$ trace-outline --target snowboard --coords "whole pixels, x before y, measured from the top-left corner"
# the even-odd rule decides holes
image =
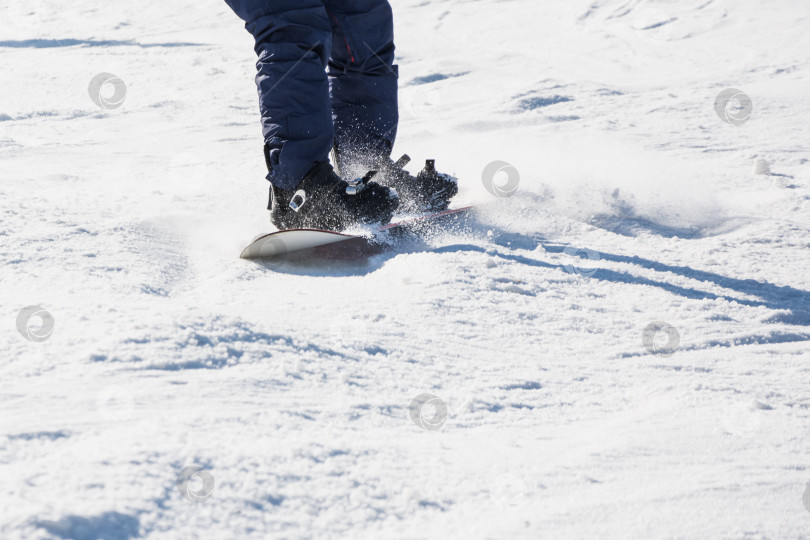
[[[422,237],[438,229],[444,229],[459,221],[473,209],[472,205],[414,217],[380,227],[369,236],[355,235],[316,229],[292,229],[279,231],[259,236],[243,249],[240,258],[261,262],[265,265],[273,265],[285,262],[352,261],[364,259],[391,249],[405,237]]]

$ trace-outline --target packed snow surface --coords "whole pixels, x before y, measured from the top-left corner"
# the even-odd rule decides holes
[[[456,205],[480,204],[470,223],[355,264],[273,265],[239,260],[240,249],[269,230],[251,37],[223,1],[136,2],[0,0],[0,374],[0,538],[255,538],[421,538],[462,539],[611,538],[810,538],[810,227],[810,59],[810,3],[785,0],[394,0],[402,119],[394,156],[408,152],[416,171],[427,157],[461,179]]]

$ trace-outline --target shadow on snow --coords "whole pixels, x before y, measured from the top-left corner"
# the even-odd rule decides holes
[[[67,39],[27,39],[29,40],[7,41],[0,41],[0,48],[51,48],[81,46],[90,47],[104,47],[127,46],[144,48],[163,47],[185,47],[204,46],[199,43],[179,42],[157,43],[140,43],[130,40],[89,40]]]

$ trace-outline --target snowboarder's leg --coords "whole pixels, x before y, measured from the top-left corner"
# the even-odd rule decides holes
[[[246,28],[255,38],[255,49],[258,56],[256,83],[258,87],[265,145],[264,150],[269,173],[271,221],[280,229],[309,227],[339,230],[361,221],[389,221],[398,204],[397,194],[390,189],[369,181],[351,186],[333,171],[328,158],[334,137],[328,81],[325,71],[330,53],[332,34],[330,22],[322,0],[225,0],[246,23]]]
[[[403,160],[395,162],[390,157],[396,136],[399,118],[397,93],[398,67],[394,63],[394,39],[392,10],[387,0],[324,0],[333,30],[332,50],[328,68],[335,134],[334,163],[344,177],[362,176],[366,170],[378,170],[375,180],[396,189],[400,196],[401,209],[416,212],[441,210],[448,207],[450,199],[458,192],[457,181],[453,176],[439,173],[430,165],[415,177],[404,169]]]
[[[331,48],[331,28],[322,0],[225,0],[246,23],[245,28],[255,37],[255,50],[258,56],[256,83],[258,88],[266,157],[270,171],[267,178],[273,185],[286,189],[293,189],[316,163],[326,161],[334,139],[327,77],[325,71]]]
[[[392,10],[387,0],[324,0],[333,33],[331,56],[328,67],[335,135],[335,146],[339,154],[341,167],[347,166],[345,173],[349,176],[360,175],[370,158],[377,159],[381,156],[389,157],[396,135],[398,120],[397,87],[398,69],[394,62],[394,43]],[[354,168],[347,165],[359,162],[367,162]]]

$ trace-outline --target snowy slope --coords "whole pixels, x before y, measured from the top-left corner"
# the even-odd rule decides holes
[[[269,229],[250,37],[224,2],[179,0],[148,3],[0,0],[0,348],[3,352],[0,433],[0,538],[163,538],[810,538],[810,514],[802,500],[810,474],[810,272],[810,191],[808,187],[810,4],[787,0],[558,0],[396,0],[402,124],[396,150],[420,161],[429,156],[462,179],[458,204],[483,203],[470,230],[435,236],[426,246],[380,255],[366,265],[322,268],[266,267],[237,259],[243,245]],[[521,180],[515,196],[496,199],[483,188],[482,173],[496,159],[513,165]],[[100,108],[87,94],[92,79],[101,72],[116,75],[126,86],[120,108]],[[37,317],[31,321],[32,342],[18,332],[17,317],[25,306],[41,306],[55,321],[52,336],[38,342]],[[425,429],[412,420],[408,406],[422,393],[437,396],[422,412],[448,410],[440,429]],[[206,473],[215,483],[209,499],[192,503],[176,487],[182,470],[195,464],[205,470],[190,484],[193,492],[205,491]],[[731,87],[751,98],[751,118],[730,103],[727,123],[715,111],[716,96]],[[775,175],[752,175],[755,159],[767,159]]]

